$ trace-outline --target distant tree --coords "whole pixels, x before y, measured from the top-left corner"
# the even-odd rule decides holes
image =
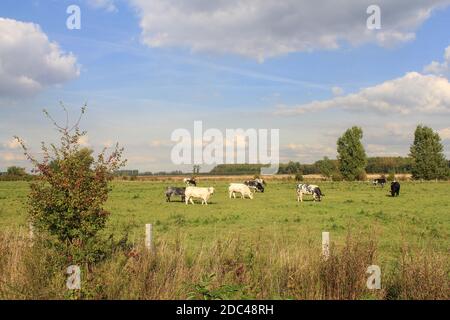
[[[367,164],[367,159],[365,151],[361,141],[363,136],[363,132],[361,128],[356,126],[347,130],[337,141],[337,148],[339,165],[339,169],[344,179],[352,181],[365,176],[365,168]]]
[[[366,167],[366,173],[388,173],[394,171],[397,173],[404,173],[411,172],[412,159],[409,157],[372,157],[368,159],[368,163]]]
[[[318,168],[320,173],[324,176],[328,178],[330,178],[335,171],[336,171],[336,167],[334,162],[329,159],[328,157],[324,157],[323,160],[320,160],[316,162],[316,164]]]
[[[391,182],[396,180],[395,173],[394,171],[390,171],[388,177],[387,176],[387,181],[390,181]]]
[[[7,168],[7,175],[14,176],[26,176],[25,168],[23,168],[15,166],[12,166]]]
[[[420,125],[415,129],[414,141],[410,148],[410,155],[413,160],[412,169],[412,174],[414,179],[422,179],[426,180],[447,178],[449,174],[449,170],[446,158],[443,153],[443,146],[439,134],[435,132],[430,128],[425,126]]]
[[[296,174],[301,172],[301,164],[298,162],[296,162],[290,161],[287,165],[285,169],[285,172],[288,174]]]
[[[332,173],[331,177],[332,181],[343,181],[343,177],[341,173],[339,172],[341,171],[336,171]]]

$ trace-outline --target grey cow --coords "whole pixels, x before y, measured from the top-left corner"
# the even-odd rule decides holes
[[[181,196],[181,201],[184,202],[185,200],[185,192],[186,188],[184,187],[181,188],[177,187],[167,187],[165,193],[166,197],[166,201],[169,202],[171,201],[171,197],[174,196]]]

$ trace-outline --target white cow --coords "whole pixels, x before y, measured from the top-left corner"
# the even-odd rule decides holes
[[[228,190],[229,190],[229,197],[232,198],[232,195],[235,199],[236,197],[236,193],[240,193],[241,194],[241,198],[243,199],[247,196],[251,199],[253,199],[253,194],[250,188],[246,185],[242,183],[231,183]]]
[[[203,204],[207,205],[208,203],[207,202],[211,196],[212,195],[214,194],[214,188],[212,187],[207,188],[195,187],[186,187],[185,194],[185,200],[186,206],[189,202],[190,201],[193,205],[194,203],[193,199],[195,198],[203,200],[202,201],[202,206]]]

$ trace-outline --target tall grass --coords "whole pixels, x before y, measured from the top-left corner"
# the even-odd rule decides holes
[[[57,255],[51,248],[45,248],[38,239],[31,245],[25,234],[9,232],[0,233],[0,299],[214,299],[450,299],[449,273],[450,269],[448,256],[429,249],[425,251],[404,247],[400,248],[396,263],[384,264],[377,260],[377,242],[371,238],[363,238],[359,235],[349,233],[343,246],[339,247],[332,246],[328,260],[321,257],[320,244],[292,246],[287,247],[282,240],[274,238],[269,247],[256,240],[252,243],[244,242],[237,237],[216,240],[194,251],[188,251],[181,236],[172,242],[158,242],[150,253],[140,244],[130,248],[125,247],[118,248],[106,259],[89,270],[82,265],[82,290],[69,292],[65,286],[66,280],[64,258]],[[382,290],[368,290],[366,286],[368,265],[379,264],[382,271]]]

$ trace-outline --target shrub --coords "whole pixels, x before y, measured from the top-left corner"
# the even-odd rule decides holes
[[[394,171],[390,171],[388,177],[387,176],[387,181],[390,181],[391,182],[395,180],[396,179],[395,174],[395,172]]]
[[[332,181],[338,181],[336,182],[343,181],[343,177],[341,173],[337,171],[338,172],[334,172],[331,176]]]
[[[95,160],[92,155],[93,151],[86,148],[81,148],[79,141],[86,133],[79,130],[79,122],[87,109],[85,105],[81,110],[80,119],[70,128],[68,122],[63,126],[58,125],[44,109],[45,114],[53,123],[60,135],[60,145],[51,144],[49,149],[43,141],[42,146],[43,160],[35,159],[29,152],[23,141],[17,137],[16,138],[23,148],[26,157],[30,160],[34,167],[34,171],[38,174],[36,180],[31,183],[28,200],[29,214],[29,219],[36,229],[50,235],[54,241],[53,246],[63,251],[71,262],[92,262],[101,257],[101,250],[96,237],[99,231],[103,229],[109,214],[103,207],[108,197],[109,189],[108,182],[112,180],[114,171],[123,166],[125,162],[121,160],[123,150],[116,146],[112,153],[107,157],[105,148]],[[63,105],[63,108],[67,116],[67,111]]]
[[[358,181],[366,181],[367,179],[367,175],[365,171],[366,170],[363,170],[359,172],[356,178],[357,178]]]

